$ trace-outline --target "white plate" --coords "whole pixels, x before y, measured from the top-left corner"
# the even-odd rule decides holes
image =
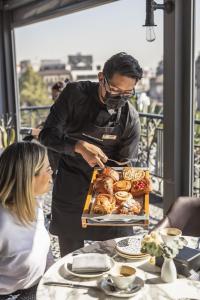
[[[141,262],[140,265],[145,263],[149,261],[150,259],[150,255],[146,255],[141,257],[134,256],[130,256],[119,252],[117,251],[116,250],[117,254],[118,255],[123,258],[130,260],[132,260],[139,263],[140,262]]]
[[[135,235],[137,236],[128,237],[124,238],[117,242],[116,247],[117,251],[126,255],[135,256],[145,256],[145,254],[141,253],[141,242],[143,238],[143,236],[141,235]]]
[[[77,277],[84,278],[93,278],[101,276],[104,274],[108,273],[110,270],[110,269],[106,271],[95,272],[91,273],[77,273],[72,271],[72,261],[70,262],[66,262],[64,265],[64,269],[69,273]],[[115,263],[113,259],[110,257],[109,256],[111,264],[111,268],[113,267]]]
[[[110,286],[108,283],[108,278],[103,278],[100,284],[101,289],[108,295],[111,296],[124,298],[131,297],[138,295],[138,293],[140,293],[142,288],[144,287],[144,282],[140,277],[136,276],[135,280],[132,285],[132,286],[136,285],[139,287],[131,291],[125,290],[121,290],[117,288],[116,287],[116,291],[111,291]]]

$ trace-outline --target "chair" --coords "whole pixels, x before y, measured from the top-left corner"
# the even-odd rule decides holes
[[[200,198],[188,197],[179,197],[170,208],[163,220],[160,221],[153,230],[158,230],[162,228],[170,227],[174,227],[178,228],[182,231],[183,235],[187,235],[200,237]]]

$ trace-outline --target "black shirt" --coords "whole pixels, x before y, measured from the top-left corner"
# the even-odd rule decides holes
[[[73,138],[69,135],[79,131],[83,128],[86,122],[89,122],[93,124],[98,124],[98,126],[110,126],[115,120],[117,114],[110,114],[107,110],[106,106],[99,100],[98,91],[99,84],[88,81],[73,82],[68,84],[62,92],[58,99],[52,107],[40,135],[41,142],[48,147],[58,152],[65,154],[74,156],[74,146],[77,141]],[[133,159],[137,158],[138,145],[140,134],[140,123],[138,114],[132,105],[128,101],[122,109],[120,120],[120,124],[123,133],[120,138],[119,145],[117,149],[115,159],[121,160],[126,159]]]

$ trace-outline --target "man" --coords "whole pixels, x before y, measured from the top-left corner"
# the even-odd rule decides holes
[[[105,64],[102,72],[98,74],[99,83],[94,83],[89,81],[68,83],[56,102],[52,107],[40,136],[41,143],[63,154],[59,162],[58,171],[53,191],[52,212],[52,219],[50,227],[50,233],[58,235],[61,253],[61,257],[79,248],[84,245],[84,240],[103,240],[132,234],[132,228],[126,227],[92,227],[84,229],[81,226],[81,217],[94,166],[98,166],[102,168],[109,158],[117,160],[125,160],[129,159],[133,162],[137,160],[138,143],[140,135],[140,124],[138,114],[128,100],[133,96],[136,83],[142,76],[142,70],[137,61],[131,56],[122,52],[111,57]]]

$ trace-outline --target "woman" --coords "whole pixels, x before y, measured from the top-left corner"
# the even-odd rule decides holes
[[[37,284],[44,273],[46,266],[47,255],[49,251],[50,242],[49,237],[44,225],[44,218],[41,204],[37,201],[36,196],[43,194],[49,190],[52,172],[49,163],[46,150],[44,147],[38,144],[26,142],[22,142],[13,144],[6,148],[0,157],[0,251],[0,299],[13,299],[11,296],[15,295],[14,299],[34,299]]]

